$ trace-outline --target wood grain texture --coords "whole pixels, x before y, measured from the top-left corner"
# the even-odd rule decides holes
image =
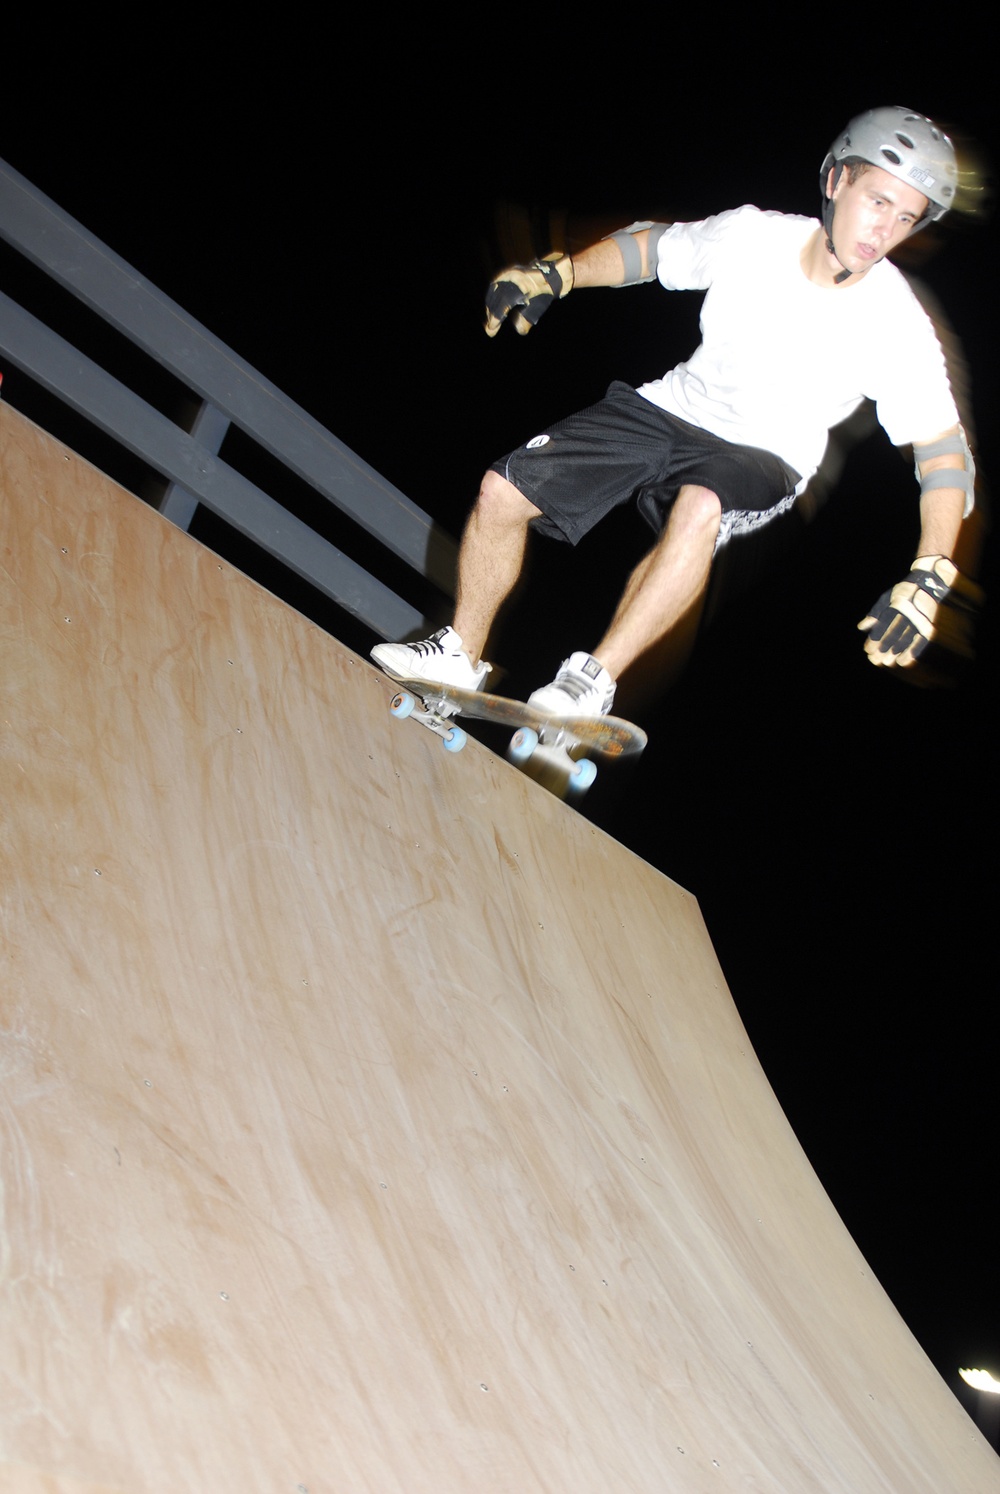
[[[97,1491],[382,1494],[766,1490],[983,1494],[998,1462],[914,1342],[845,1231],[799,1148],[750,1048],[693,898],[475,742],[455,757],[417,724],[390,719],[388,680],[9,409],[0,407],[0,650],[0,929],[0,1488],[27,1494]]]

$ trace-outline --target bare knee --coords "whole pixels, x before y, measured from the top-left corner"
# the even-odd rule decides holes
[[[515,525],[526,524],[542,512],[533,504],[509,481],[491,469],[483,477],[474,513],[477,518],[488,522]]]
[[[680,488],[671,513],[671,524],[698,533],[716,535],[721,521],[722,509],[721,501],[713,490],[694,484],[686,484]]]

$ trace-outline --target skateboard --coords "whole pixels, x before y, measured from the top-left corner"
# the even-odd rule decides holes
[[[390,704],[390,713],[397,718],[412,717],[441,737],[447,750],[457,753],[466,744],[466,732],[452,722],[459,714],[516,728],[506,754],[516,765],[561,797],[582,794],[594,781],[598,768],[589,753],[607,761],[638,755],[648,743],[644,730],[618,717],[552,717],[526,704],[508,697],[398,676],[387,671],[399,687]]]

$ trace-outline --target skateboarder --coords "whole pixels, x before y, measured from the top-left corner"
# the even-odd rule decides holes
[[[555,715],[609,713],[619,674],[699,607],[717,551],[792,506],[820,464],[829,430],[868,397],[893,444],[912,443],[920,490],[921,539],[908,576],[880,598],[860,625],[872,663],[917,674],[920,656],[931,642],[952,656],[971,656],[972,618],[981,594],[950,559],[973,501],[974,468],[932,325],[886,254],[954,204],[958,170],[951,141],[928,118],[894,106],[858,115],[834,142],[821,166],[822,222],[744,207],[696,223],[636,223],[575,255],[559,253],[503,271],[488,289],[486,331],[494,337],[507,317],[525,335],[549,307],[575,289],[659,281],[666,289],[704,289],[701,344],[691,359],[638,390],[614,382],[601,402],[544,429],[487,471],[462,539],[454,623],[421,643],[376,645],[371,654],[379,664],[399,675],[482,689],[490,668],[481,658],[493,620],[520,575],[529,529],[574,544],[615,506],[633,499],[659,537],[629,579],[609,628],[590,648],[571,653],[553,682],[530,695],[529,703]]]

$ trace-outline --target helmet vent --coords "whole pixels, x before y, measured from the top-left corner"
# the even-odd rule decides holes
[[[902,133],[897,131],[894,137],[907,149],[915,149],[915,144],[912,138]]]
[[[882,147],[881,153],[884,158],[895,165],[902,165],[902,157],[896,152],[887,147]]]
[[[929,120],[919,115],[910,114],[905,116],[905,123],[922,125],[927,129],[933,139],[938,140],[945,138],[940,130]]]

